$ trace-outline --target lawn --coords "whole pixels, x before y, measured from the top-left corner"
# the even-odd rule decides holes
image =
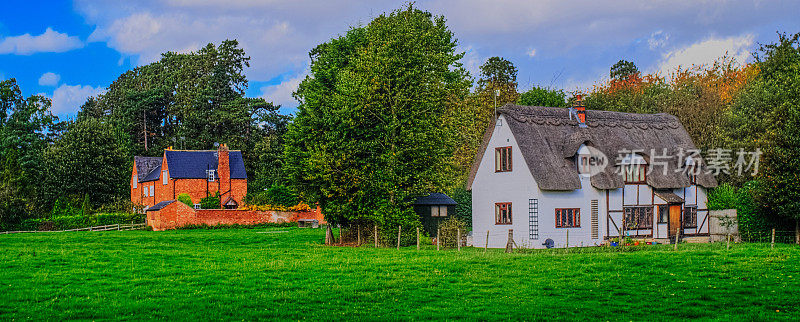
[[[430,246],[418,252],[414,246],[402,249],[365,247],[359,248],[322,246],[323,229],[264,228],[256,229],[47,233],[0,235],[0,320],[23,319],[126,319],[233,320],[273,318],[288,319],[526,319],[656,320],[693,318],[710,319],[796,319],[800,318],[800,247],[779,244],[774,250],[763,244],[736,245],[728,252],[723,245],[684,245],[676,252],[669,246],[657,246],[626,252],[610,252],[604,249],[534,251],[525,253],[506,254],[499,250],[472,249],[437,251]]]

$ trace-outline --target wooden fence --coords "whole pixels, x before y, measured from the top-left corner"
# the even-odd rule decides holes
[[[37,233],[60,232],[85,231],[118,231],[137,230],[146,229],[146,223],[140,223],[138,224],[115,224],[99,226],[88,227],[72,229],[65,230],[49,231],[10,231],[0,232],[0,234],[27,233]]]

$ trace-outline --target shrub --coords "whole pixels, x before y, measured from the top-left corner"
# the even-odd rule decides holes
[[[204,209],[220,209],[221,207],[221,202],[219,193],[218,191],[215,195],[206,197],[201,199],[200,204],[201,208]]]
[[[184,193],[182,193],[178,195],[177,200],[178,201],[183,203],[193,208],[195,206],[194,205],[191,198],[188,194]]]
[[[464,187],[455,189],[452,194],[452,198],[458,203],[455,210],[455,217],[459,219],[465,223],[467,227],[471,228],[472,218],[472,195],[471,191],[467,191]]]
[[[457,247],[456,241],[461,239],[457,238],[459,229],[461,234],[460,237],[463,238],[467,233],[466,225],[463,221],[459,219],[454,217],[450,217],[441,223],[439,227],[439,234],[440,242],[442,247]]]
[[[297,195],[287,187],[283,185],[277,184],[265,191],[249,193],[245,198],[245,202],[249,205],[256,205],[260,206],[267,205],[273,205],[277,206],[290,207],[298,204],[299,201]]]

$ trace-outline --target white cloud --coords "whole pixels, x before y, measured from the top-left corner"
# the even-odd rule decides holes
[[[756,37],[752,34],[744,34],[737,36],[721,38],[712,37],[693,44],[686,47],[670,51],[664,54],[661,61],[651,70],[657,72],[662,76],[667,76],[679,67],[687,68],[696,65],[708,64],[712,63],[719,58],[726,55],[733,58],[739,63],[743,63],[750,57]]]
[[[38,84],[42,86],[56,86],[60,80],[60,75],[51,72],[47,72],[42,75],[38,80]]]
[[[281,105],[281,110],[297,107],[298,103],[292,95],[299,85],[309,73],[308,68],[301,73],[291,78],[280,83],[280,84],[265,86],[261,88],[262,96],[265,100]]]
[[[528,56],[532,58],[532,57],[536,56],[537,50],[534,48],[530,48],[526,53]]]
[[[98,87],[94,87],[87,85],[69,85],[63,84],[55,89],[51,98],[52,100],[52,105],[51,109],[54,115],[68,115],[76,113],[79,109],[81,105],[83,105],[90,96],[96,96],[105,93],[105,89]]]
[[[667,43],[669,39],[669,34],[662,31],[664,30],[659,30],[652,33],[648,40],[649,50],[655,50],[664,47]]]
[[[45,32],[37,36],[33,36],[28,33],[22,35],[6,37],[0,41],[0,54],[30,55],[35,53],[44,52],[65,52],[74,49],[83,48],[83,42],[76,36],[70,36],[65,33],[60,33],[48,27]]]

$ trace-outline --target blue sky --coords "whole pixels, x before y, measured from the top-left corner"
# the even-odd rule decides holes
[[[124,71],[156,60],[165,51],[185,52],[195,50],[210,42],[217,43],[225,39],[238,39],[252,59],[247,74],[250,84],[247,95],[266,99],[282,105],[284,114],[294,112],[297,104],[290,95],[308,71],[308,51],[316,45],[345,32],[349,27],[366,23],[378,14],[403,6],[403,1],[349,0],[314,1],[308,0],[145,0],[133,1],[78,0],[74,1],[17,1],[0,11],[0,79],[16,78],[26,95],[43,94],[53,98],[53,112],[63,118],[73,115],[88,96],[97,95]],[[729,1],[717,0],[695,1],[602,1],[419,0],[416,6],[445,16],[451,29],[459,40],[459,48],[466,53],[463,63],[475,76],[481,63],[491,56],[502,56],[518,65],[521,91],[536,85],[571,90],[587,89],[594,83],[608,77],[608,68],[619,59],[633,60],[642,71],[666,74],[677,67],[710,62],[726,53],[742,62],[748,61],[757,44],[775,41],[775,31],[800,32],[800,1]]]

